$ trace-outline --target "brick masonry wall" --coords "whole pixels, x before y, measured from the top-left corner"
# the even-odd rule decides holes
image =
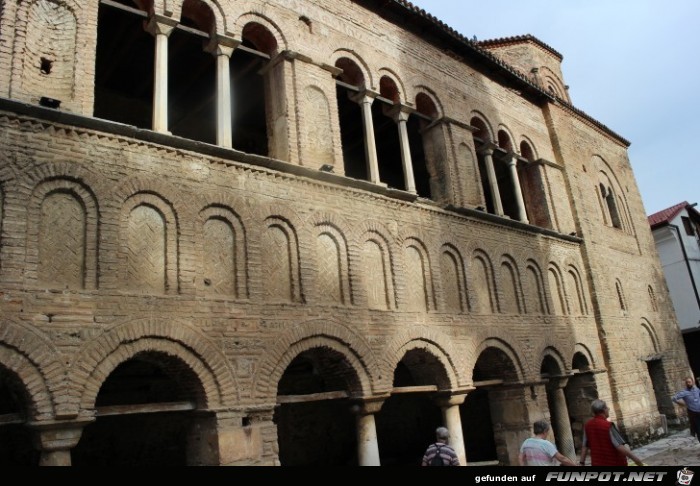
[[[377,193],[247,163],[232,153],[228,159],[5,111],[0,114],[0,280],[3,353],[0,362],[21,378],[34,402],[35,418],[89,414],[101,383],[118,364],[146,348],[165,352],[184,360],[200,378],[210,409],[274,406],[278,380],[296,354],[321,345],[341,352],[353,366],[365,397],[389,392],[395,367],[409,348],[423,348],[441,360],[451,389],[470,386],[475,364],[485,349],[496,348],[511,358],[520,380],[537,380],[545,349],[555,350],[564,369],[570,369],[575,352],[585,355],[592,368],[608,372],[595,375],[599,396],[616,402],[615,415],[640,438],[653,432],[658,413],[650,399],[650,381],[643,360],[651,353],[662,357],[668,386],[673,389],[688,368],[676,324],[624,143],[562,107],[537,104],[514,87],[499,83],[452,55],[349,1],[300,2],[223,2],[215,12],[219,31],[239,38],[246,22],[257,21],[273,32],[280,49],[304,54],[278,62],[276,85],[285,91],[272,115],[281,120],[270,153],[295,166],[315,168],[342,159],[331,65],[349,55],[363,68],[368,87],[377,91],[382,74],[396,80],[402,102],[411,105],[421,92],[435,102],[440,115],[458,121],[443,130],[447,168],[453,178],[447,201],[458,207],[484,205],[471,132],[464,128],[475,115],[486,121],[493,140],[504,129],[517,145],[526,139],[537,156],[561,167],[543,166],[554,230],[564,235],[576,231],[582,242],[446,210],[429,201],[408,202]],[[0,8],[0,68],[0,94],[33,103],[46,87],[66,91],[64,84],[50,84],[20,61],[34,35],[27,12],[5,1]],[[97,3],[80,10],[71,2],[57,3],[75,17],[76,75],[64,110],[89,116],[92,112]],[[626,230],[606,226],[596,192],[598,172],[609,173],[628,217]],[[264,457],[275,457],[272,426],[262,426]],[[627,312],[621,312],[614,281],[624,288]],[[165,16],[179,17],[179,2],[169,2]],[[649,301],[648,286],[656,293],[656,311]],[[82,248],[74,255],[53,250]],[[60,41],[52,52],[67,53]]]

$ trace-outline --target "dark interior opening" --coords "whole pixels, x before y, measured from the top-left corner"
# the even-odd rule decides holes
[[[396,122],[390,117],[383,113],[391,105],[389,105],[377,99],[372,104],[372,113],[380,177],[380,181],[387,184],[391,188],[402,190],[406,189],[404,179],[400,147],[400,142],[398,128]]]
[[[144,30],[145,18],[99,3],[95,77],[94,117],[100,118],[148,129],[152,128],[152,103],[154,84],[155,38]]]
[[[365,152],[364,126],[362,116],[362,110],[360,105],[348,98],[355,92],[338,84],[336,88],[336,93],[338,105],[338,112],[341,136],[345,176],[362,180],[369,180]]]

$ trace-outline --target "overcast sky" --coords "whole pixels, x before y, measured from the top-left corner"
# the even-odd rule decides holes
[[[631,143],[629,155],[646,210],[648,215],[686,200],[691,203],[700,202],[700,152],[696,146],[700,136],[700,0],[459,0],[412,0],[413,4],[432,14],[468,38],[475,36],[480,40],[531,34],[563,55],[562,71],[574,106],[608,127]]]

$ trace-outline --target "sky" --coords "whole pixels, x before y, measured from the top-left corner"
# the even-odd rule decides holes
[[[427,11],[466,37],[484,40],[530,34],[563,55],[562,70],[573,105],[630,142],[629,156],[647,215],[685,201],[691,203],[700,202],[700,151],[694,148],[700,137],[700,1],[695,0],[428,0],[411,0],[413,4]]]

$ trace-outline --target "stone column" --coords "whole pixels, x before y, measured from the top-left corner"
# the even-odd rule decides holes
[[[153,115],[152,126],[154,131],[168,134],[168,37],[177,24],[174,20],[156,15],[151,18],[147,26],[147,31],[155,37],[154,95],[153,104]]]
[[[489,186],[491,191],[493,205],[495,213],[499,216],[503,216],[504,214],[502,203],[495,172],[493,159],[494,147],[492,144],[488,144],[480,150],[484,158]]]
[[[95,420],[92,418],[89,419],[69,422],[53,421],[29,423],[28,426],[35,430],[33,438],[35,448],[40,451],[40,466],[71,466],[71,449],[75,447],[79,441],[84,427]]]
[[[576,462],[576,454],[568,409],[564,392],[564,388],[568,381],[567,377],[550,378],[546,386],[547,392],[550,398],[549,402],[551,406],[550,414],[553,426],[553,433],[556,429],[557,434],[555,439],[559,452],[568,457]]]
[[[451,445],[457,454],[461,466],[466,466],[467,463],[466,450],[464,442],[459,406],[464,403],[467,393],[462,391],[461,393],[437,398],[436,402],[441,408],[444,423],[449,432],[449,445]]]
[[[365,154],[367,166],[367,170],[370,182],[380,185],[379,169],[371,107],[374,100],[379,94],[368,90],[355,95],[350,99],[360,104],[363,118]]]
[[[217,68],[217,145],[227,148],[232,148],[232,95],[230,79],[230,58],[235,48],[240,42],[229,38],[219,37],[218,42],[213,46],[212,53],[216,56]]]
[[[398,126],[402,164],[406,191],[415,194],[416,188],[408,134],[407,125],[408,118],[414,110],[404,105],[399,105],[394,106],[390,111],[391,116]]]
[[[262,417],[268,417],[272,421],[272,411],[266,412],[257,411],[257,415],[246,417],[242,411],[197,411],[194,415],[188,432],[187,449],[187,466],[219,466],[263,464],[263,435],[261,429]]]
[[[529,223],[527,216],[526,210],[519,178],[517,170],[517,155],[509,152],[506,156],[509,169],[511,176],[512,185],[518,210],[518,220],[525,223]]]
[[[384,402],[384,398],[380,399],[365,400],[352,406],[356,417],[357,432],[358,462],[359,466],[380,466],[380,461],[376,428],[374,416],[381,408]]]

